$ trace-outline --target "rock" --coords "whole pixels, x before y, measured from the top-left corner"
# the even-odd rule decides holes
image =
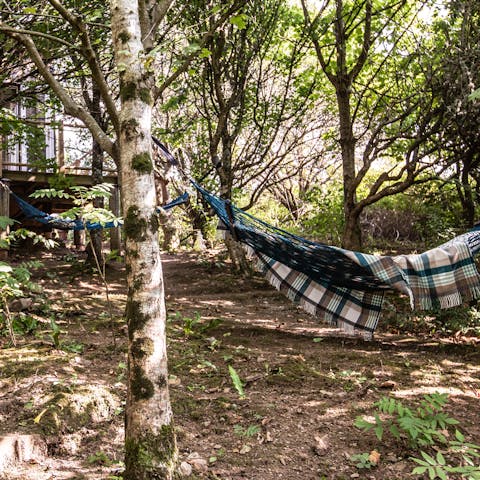
[[[191,452],[193,453],[189,454],[186,460],[196,472],[206,472],[208,469],[208,464],[207,460],[203,458],[196,452]]]
[[[14,300],[10,304],[9,308],[11,312],[18,312],[29,309],[33,304],[33,299],[31,298],[18,298]]]
[[[0,473],[6,472],[11,466],[19,463],[30,462],[37,462],[43,459],[47,454],[47,445],[43,438],[39,435],[19,435],[11,434],[11,435],[0,436]]]
[[[182,476],[188,477],[189,476],[192,474],[193,470],[192,466],[188,463],[184,461],[180,464],[178,471],[178,473]]]
[[[328,440],[327,442],[327,437],[326,435],[322,437],[315,436],[315,440],[316,442],[315,444],[312,448],[315,453],[320,456],[325,455],[329,447]]]

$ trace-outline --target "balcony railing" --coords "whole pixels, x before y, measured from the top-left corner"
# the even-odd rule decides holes
[[[40,170],[37,168],[25,163],[5,162],[0,162],[0,174],[4,177],[8,177],[8,173],[15,172],[21,172],[33,174],[42,173],[51,174],[55,173],[53,169]],[[92,172],[92,167],[82,166],[75,166],[63,165],[58,167],[57,172],[68,175],[76,175],[89,176]],[[117,169],[111,168],[104,168],[103,171],[104,176],[112,177],[117,176]]]

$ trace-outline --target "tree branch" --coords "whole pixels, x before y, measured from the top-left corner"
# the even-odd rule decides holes
[[[117,161],[113,142],[106,134],[88,111],[76,103],[54,76],[44,61],[35,44],[30,36],[25,34],[16,32],[11,29],[4,30],[4,24],[0,22],[0,30],[5,32],[6,34],[25,47],[31,59],[37,68],[40,74],[59,98],[64,105],[66,114],[80,119],[89,129],[104,151],[105,151],[116,161]]]
[[[80,34],[80,38],[82,45],[82,49],[92,74],[93,78],[97,84],[106,108],[113,126],[118,136],[119,133],[119,121],[118,112],[110,90],[108,86],[102,70],[98,61],[97,55],[91,43],[89,33],[85,24],[80,17],[74,15],[57,0],[49,0],[50,3],[71,26]]]

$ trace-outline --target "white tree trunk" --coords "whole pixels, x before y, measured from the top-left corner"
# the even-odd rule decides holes
[[[178,457],[169,399],[165,329],[165,314],[163,279],[158,238],[158,226],[151,146],[151,119],[153,78],[151,73],[145,71],[143,60],[145,53],[142,43],[139,19],[138,3],[127,0],[111,0],[112,26],[116,63],[120,73],[120,94],[121,100],[119,150],[120,157],[128,290],[126,314],[129,338],[128,357],[128,390],[126,410],[126,431],[125,435],[126,461],[125,480],[171,479]]]

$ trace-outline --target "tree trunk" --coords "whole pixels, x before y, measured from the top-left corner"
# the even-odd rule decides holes
[[[87,248],[87,263],[96,267],[97,261],[101,267],[103,263],[102,241],[103,243],[103,229],[89,230],[90,244],[89,248]],[[97,185],[103,183],[103,151],[97,141],[93,138],[92,147],[92,181],[93,185]],[[94,201],[94,208],[104,208],[104,203],[103,198],[96,198]]]
[[[232,199],[233,178],[232,165],[232,142],[229,140],[228,135],[225,134],[222,139],[222,155],[221,168],[219,169],[220,183],[220,193],[222,198],[230,200]],[[234,269],[245,275],[251,276],[252,272],[252,269],[250,264],[247,259],[245,251],[240,243],[235,240],[231,235],[227,235],[225,239],[225,244]]]
[[[475,205],[473,191],[470,181],[470,175],[473,161],[474,153],[469,151],[461,164],[461,187],[463,195],[460,196],[463,211],[462,214],[465,226],[469,228],[473,227],[475,220]]]
[[[174,237],[176,230],[175,225],[173,224],[171,215],[167,212],[161,211],[159,214],[160,226],[163,233],[162,244],[162,249],[168,251],[173,251],[173,246]],[[155,172],[155,181],[157,205],[163,205],[167,203],[171,200],[167,185],[167,180],[158,173],[160,172]]]
[[[360,214],[359,209],[353,209],[349,211],[345,211],[345,222],[343,235],[342,240],[342,244],[343,248],[350,250],[356,251],[360,250],[361,244]]]
[[[10,191],[1,184],[0,185],[0,216],[9,217],[10,215]],[[8,249],[0,249],[0,260],[6,259],[8,256]],[[9,232],[9,226],[4,230],[0,230],[0,239],[5,239]]]
[[[151,142],[151,125],[153,77],[144,67],[143,59],[145,53],[142,44],[138,2],[127,0],[111,0],[112,26],[116,64],[122,67],[120,73],[120,96],[121,102],[119,142],[126,251],[126,262],[128,289],[126,315],[128,326],[128,389],[125,416],[125,480],[172,479],[178,455],[169,398],[165,329],[166,318],[163,279],[158,238],[159,225],[156,204]]]
[[[347,80],[340,79],[336,87],[337,101],[339,109],[340,139],[342,157],[344,200],[344,229],[342,237],[342,246],[347,249],[354,250],[359,250],[362,243],[360,221],[360,215],[356,210],[356,191],[355,148],[356,140],[353,132],[351,115],[350,110],[350,86]]]

